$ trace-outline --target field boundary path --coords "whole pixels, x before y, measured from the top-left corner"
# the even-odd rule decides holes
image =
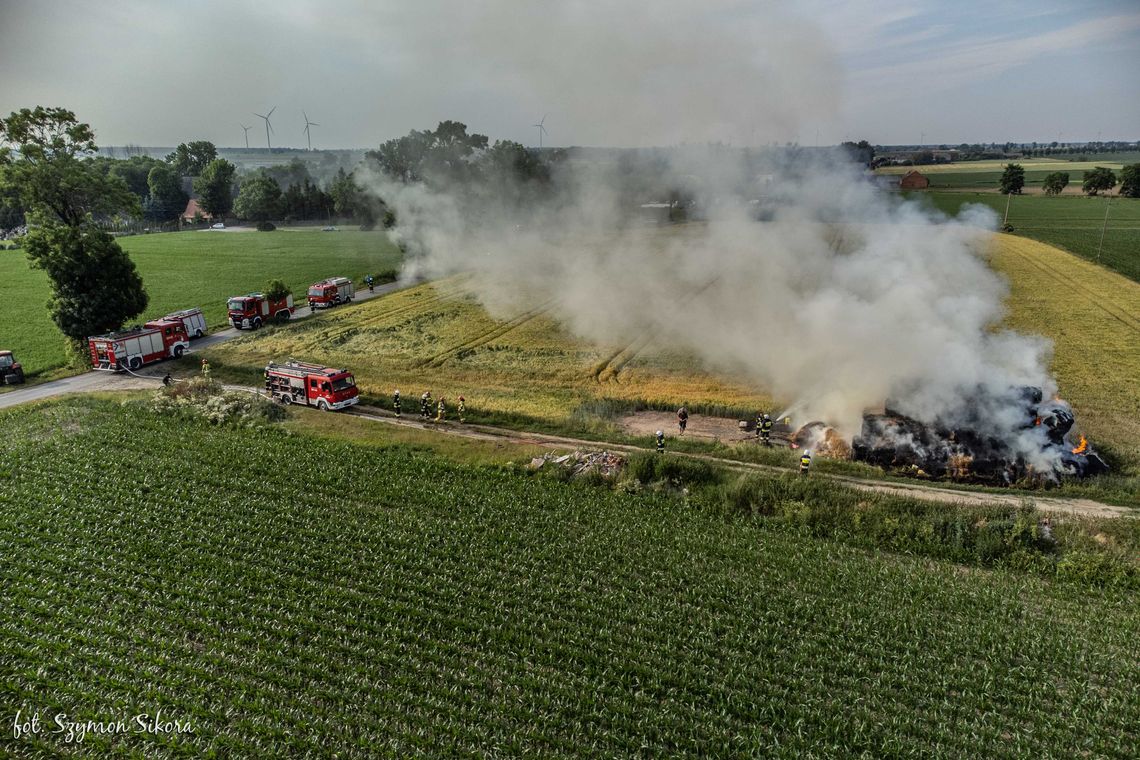
[[[1065,513],[1089,517],[1140,517],[1137,510],[1083,498],[1041,497],[1017,493],[999,493],[961,490],[918,483],[902,483],[872,480],[842,475],[816,472],[810,476],[835,481],[859,490],[954,504],[1019,506],[1029,502],[1043,511]],[[357,417],[391,425],[427,430],[479,440],[506,441],[510,443],[597,450],[603,449],[633,453],[644,453],[651,450],[638,446],[471,424],[422,422],[417,419],[398,418],[386,410],[364,406],[348,409],[349,413]],[[773,474],[789,474],[791,469],[687,452],[671,452],[667,455],[704,461],[740,472],[761,472]]]
[[[1083,498],[1044,497],[1019,493],[1000,493],[960,490],[921,483],[901,483],[816,472],[810,477],[831,480],[859,490],[951,504],[979,506],[986,505],[1018,506],[1028,503],[1043,511],[1090,517],[1140,517],[1140,511]],[[397,417],[391,412],[376,407],[358,406],[344,411],[355,417],[389,425],[425,430],[477,440],[506,442],[517,444],[592,450],[604,449],[629,453],[645,453],[651,449],[631,445],[475,424],[422,422],[417,418]],[[155,388],[164,373],[161,363],[129,375],[96,371],[43,384],[0,396],[0,409],[60,395]],[[792,469],[688,452],[669,452],[669,456],[705,461],[738,472],[761,472],[771,474],[789,474]],[[260,388],[226,384],[227,390],[244,390],[260,394]],[[216,335],[217,343],[233,337],[222,331]]]

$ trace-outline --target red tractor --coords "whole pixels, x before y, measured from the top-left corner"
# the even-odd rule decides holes
[[[317,407],[323,411],[338,410],[359,403],[358,391],[352,373],[344,369],[331,368],[321,365],[292,360],[280,364],[272,362],[265,367],[265,390],[272,398],[286,404],[294,403]]]
[[[21,384],[25,382],[24,372],[21,364],[16,361],[11,350],[0,350],[0,384],[12,385],[17,384]]]
[[[247,295],[230,298],[227,303],[229,321],[238,329],[259,329],[269,318],[283,322],[289,320],[295,311],[294,301],[291,293],[277,299],[271,299],[263,293],[252,293]]]

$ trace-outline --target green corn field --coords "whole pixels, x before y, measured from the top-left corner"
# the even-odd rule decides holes
[[[15,740],[6,725],[5,751],[20,756],[406,757],[419,755],[698,756],[1130,757],[1140,742],[1140,599],[1134,591],[1057,583],[1026,575],[864,550],[689,508],[678,495],[648,489],[633,494],[540,477],[509,467],[462,466],[413,448],[376,448],[274,428],[243,429],[164,417],[115,401],[87,397],[0,413],[0,578],[0,680],[6,719],[19,711],[101,721],[154,712],[192,723],[192,733],[87,735],[81,745],[47,731]]]

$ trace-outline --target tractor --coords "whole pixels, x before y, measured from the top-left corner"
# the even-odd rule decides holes
[[[0,384],[14,385],[15,384],[21,384],[25,382],[24,372],[21,364],[16,361],[12,351],[8,350],[0,350]]]

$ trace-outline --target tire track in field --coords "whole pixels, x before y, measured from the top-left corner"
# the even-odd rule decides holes
[[[657,337],[661,330],[660,326],[650,328],[594,366],[592,370],[592,378],[599,383],[610,381],[619,383],[618,376],[623,369]],[[683,307],[717,283],[722,278],[718,276],[711,279],[699,288],[688,294],[672,308]]]
[[[534,319],[547,313],[557,302],[558,298],[552,298],[504,323],[496,324],[493,328],[488,330],[419,362],[414,366],[421,367],[427,366],[434,367],[439,366],[448,359],[464,351],[468,351],[483,345],[509,332]]]
[[[1026,252],[1014,249],[1014,252],[1028,261],[1048,276],[1070,289],[1086,296],[1091,304],[1135,332],[1140,332],[1140,320],[1132,316],[1127,312],[1117,313],[1106,305],[1103,299],[1096,292],[1084,285],[1068,278],[1060,271],[1044,262],[1039,261]]]
[[[466,292],[466,287],[461,283],[457,283],[445,290],[435,287],[433,294],[427,297],[383,313],[377,316],[376,320],[367,322],[363,326],[376,326],[394,317],[400,317],[421,310],[425,307],[434,305],[446,300],[449,300]]]

